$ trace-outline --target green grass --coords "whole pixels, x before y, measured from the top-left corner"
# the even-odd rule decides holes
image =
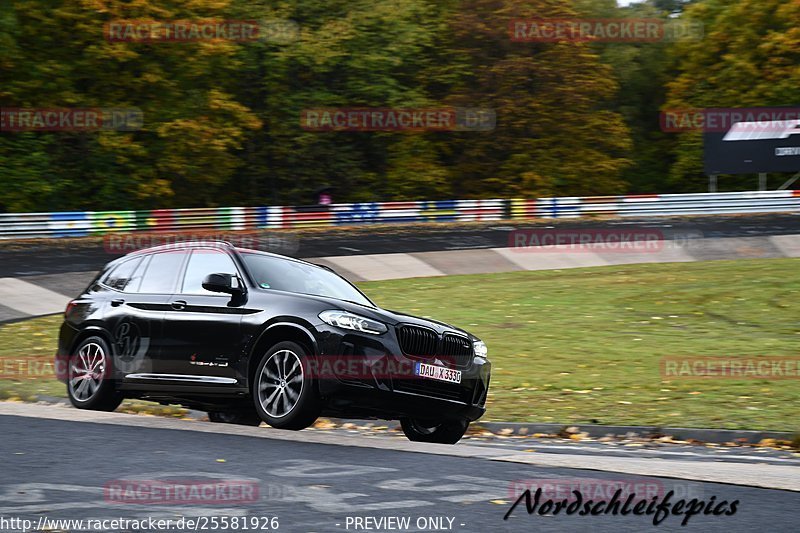
[[[62,319],[61,315],[55,315],[0,326],[0,399],[19,399],[27,401],[35,400],[37,395],[57,396],[66,397],[65,386],[54,378],[53,357],[55,355],[58,332]]]
[[[453,323],[481,337],[489,347],[493,374],[486,420],[568,423],[635,424],[671,426],[797,430],[797,402],[800,397],[800,379],[770,380],[705,378],[662,380],[659,362],[665,356],[707,357],[800,356],[800,260],[776,259],[623,266],[571,270],[459,276],[361,283],[361,287],[381,306]]]
[[[667,425],[671,426],[798,430],[796,406],[800,393],[800,379],[775,380],[687,379],[662,380],[659,362],[665,356],[707,357],[800,356],[800,260],[777,259],[724,262],[621,266],[571,270],[442,277],[362,283],[362,287],[380,306],[446,321],[469,330],[487,342],[494,369],[486,419],[535,422]],[[0,362],[33,356],[49,362],[54,352],[60,317],[46,317],[0,327]],[[34,379],[9,379],[8,374],[0,380],[0,398],[33,399],[37,394],[65,396],[64,386],[49,377]]]
[[[55,379],[53,363],[59,329],[62,319],[62,315],[54,315],[0,326],[0,400],[36,401],[39,396],[66,398],[66,386]],[[118,410],[123,412],[165,416],[182,417],[187,413],[185,409],[173,406],[162,406],[156,403],[137,400],[126,400]]]

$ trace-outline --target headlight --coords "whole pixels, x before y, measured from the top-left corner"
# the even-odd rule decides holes
[[[474,341],[473,343],[474,351],[475,355],[486,358],[488,351],[486,344],[482,341]]]
[[[383,323],[360,316],[349,312],[336,310],[328,310],[319,314],[319,318],[329,325],[351,330],[378,335],[387,332],[387,326]]]

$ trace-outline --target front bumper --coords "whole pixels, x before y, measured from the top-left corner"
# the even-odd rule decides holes
[[[383,335],[370,335],[346,331],[320,324],[317,328],[317,340],[320,354],[317,358],[317,369],[325,369],[317,376],[321,396],[326,399],[326,415],[356,417],[394,419],[405,417],[440,420],[459,419],[476,420],[484,414],[492,364],[487,359],[474,356],[464,365],[457,366],[434,356],[424,358],[405,355],[400,348],[393,328]],[[419,362],[444,366],[461,372],[461,380],[458,384],[418,377],[413,371]]]

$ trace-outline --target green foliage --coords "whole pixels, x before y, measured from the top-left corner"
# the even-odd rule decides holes
[[[799,105],[800,99],[800,3],[795,0],[703,0],[687,8],[682,16],[689,20],[704,23],[705,40],[678,42],[671,52],[677,62],[677,75],[668,85],[668,97],[665,107],[672,109],[715,107],[745,107]],[[671,170],[670,178],[673,183],[689,190],[697,190],[703,181],[701,140],[696,132],[682,134],[675,151],[675,163]],[[753,176],[745,177],[725,177],[719,182],[728,188],[752,185]]]
[[[703,190],[702,145],[696,136],[661,133],[657,115],[663,107],[786,105],[797,104],[800,6],[794,0],[648,0],[622,9],[612,0],[174,0],[9,0],[0,6],[0,106],[4,107],[128,107],[142,110],[145,126],[139,131],[0,133],[0,211],[140,208],[311,203],[313,190],[333,184],[335,201],[605,194]],[[707,39],[682,43],[523,43],[510,41],[507,28],[511,19],[586,17],[666,18],[671,14],[705,23]],[[447,106],[494,109],[498,120],[493,132],[310,132],[300,128],[302,110],[324,107],[438,108]],[[120,19],[209,19],[258,20],[287,31],[258,41],[110,42],[104,37],[104,23]]]

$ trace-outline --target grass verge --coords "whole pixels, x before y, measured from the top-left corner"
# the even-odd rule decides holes
[[[623,424],[749,429],[798,430],[796,407],[800,392],[799,378],[778,380],[700,378],[663,379],[660,364],[662,357],[715,357],[800,356],[800,284],[798,259],[774,259],[618,266],[598,268],[413,279],[363,283],[361,287],[381,306],[453,323],[477,335],[487,343],[494,368],[486,420],[533,422]]]

